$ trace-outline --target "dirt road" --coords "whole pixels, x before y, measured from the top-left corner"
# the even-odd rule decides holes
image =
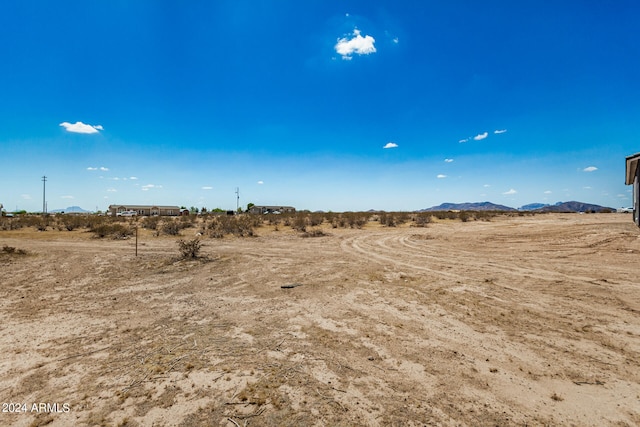
[[[292,230],[259,229],[253,238],[204,239],[203,260],[179,260],[176,239],[141,233],[138,257],[134,257],[134,241],[94,239],[85,231],[57,232],[0,231],[0,244],[27,250],[28,255],[1,254],[2,280],[0,287],[0,396],[2,425],[274,426],[513,425],[640,426],[640,232],[625,214],[551,214],[467,222],[439,221],[425,227],[384,227],[372,222],[361,230],[325,228],[326,237],[303,238]],[[184,230],[183,235],[190,239],[194,230]]]

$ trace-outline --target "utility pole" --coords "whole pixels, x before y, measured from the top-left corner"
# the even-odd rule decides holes
[[[236,192],[235,190],[237,201],[236,213],[239,209],[239,187],[236,187]]]
[[[43,187],[43,209],[42,211],[43,215],[46,214],[46,185],[47,177],[45,176],[42,177]]]

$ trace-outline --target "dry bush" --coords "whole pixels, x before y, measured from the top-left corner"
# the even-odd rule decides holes
[[[173,236],[178,236],[182,227],[182,224],[181,224],[176,221],[171,220],[173,219],[168,219],[164,221],[163,221],[161,229],[161,231],[165,234]]]
[[[306,231],[306,227],[310,224],[309,223],[307,216],[303,214],[300,214],[295,217],[292,224],[292,228],[297,231],[304,232]]]
[[[184,259],[193,259],[198,258],[202,245],[198,237],[190,240],[182,240],[182,239],[177,242],[181,258]]]
[[[315,227],[321,225],[324,221],[324,214],[322,213],[312,213],[307,217],[308,219],[308,224],[313,227]]]
[[[68,231],[72,231],[75,229],[84,227],[86,224],[85,218],[81,216],[75,215],[61,215],[56,218],[59,225],[59,229],[65,229]]]
[[[441,220],[450,219],[454,219],[458,218],[458,214],[457,212],[449,211],[436,211],[432,212],[433,217],[434,215],[437,219]]]
[[[416,227],[425,227],[431,222],[432,218],[431,214],[429,213],[418,213],[415,217],[414,219]]]
[[[0,230],[6,231],[19,229],[23,227],[21,223],[17,218],[1,217],[0,220]]]
[[[107,223],[99,224],[93,227],[90,231],[94,233],[96,237],[101,238],[110,237],[114,239],[124,239],[129,237],[133,235],[133,231],[129,226],[116,222],[111,224]]]
[[[328,235],[321,229],[311,229],[301,234],[301,237],[305,238],[312,237],[320,237]]]
[[[388,227],[395,227],[398,225],[396,219],[394,215],[390,213],[383,212],[379,214],[379,221],[381,225],[384,225]]]
[[[2,249],[2,253],[12,255],[26,255],[27,253],[26,251],[22,249],[18,249],[14,247],[6,245],[4,245]]]
[[[141,224],[142,227],[146,229],[153,230],[157,230],[160,222],[160,217],[158,216],[150,216],[142,219]]]
[[[461,210],[458,214],[459,219],[463,222],[466,222],[473,218],[473,214],[467,211]]]
[[[219,216],[215,217],[206,226],[209,236],[215,238],[221,238],[229,234],[235,235],[241,237],[251,237],[255,235],[254,229],[262,224],[262,218],[254,215],[236,215],[232,216]]]

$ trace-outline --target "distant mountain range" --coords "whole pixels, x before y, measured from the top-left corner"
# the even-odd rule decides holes
[[[81,208],[78,206],[71,206],[64,209],[57,209],[49,211],[47,212],[50,213],[91,213],[91,211],[85,210]]]
[[[440,205],[420,210],[421,212],[436,211],[458,210],[493,211],[520,211],[543,212],[615,212],[615,209],[598,205],[574,201],[567,202],[559,202],[553,205],[538,203],[533,203],[525,205],[517,209],[510,207],[489,202],[461,203],[444,203]]]
[[[437,211],[460,210],[490,211],[516,211],[517,209],[502,205],[495,204],[490,202],[478,202],[472,203],[469,202],[465,203],[443,203],[440,205],[425,209],[420,211]]]

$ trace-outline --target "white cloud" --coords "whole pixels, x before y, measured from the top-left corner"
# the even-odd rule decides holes
[[[447,178],[447,175],[442,174],[438,174],[437,177],[438,179],[442,179]]]
[[[86,170],[91,171],[95,171],[99,169],[96,167],[87,167]]]
[[[585,168],[582,170],[585,172],[592,172],[598,170],[598,168],[594,166],[590,166]]]
[[[204,186],[200,189],[205,190],[211,190],[214,188],[211,186]]]
[[[517,193],[518,192],[514,189],[511,189],[507,191],[501,194],[505,195],[512,195]]]
[[[479,134],[472,138],[476,141],[479,141],[484,139],[488,137],[488,132],[483,132],[485,133]]]
[[[589,186],[585,186],[585,187],[582,188],[586,190],[590,190],[593,188]]]
[[[79,121],[74,124],[68,122],[64,122],[59,125],[63,127],[69,132],[76,133],[88,134],[92,134],[97,133],[104,128],[100,125],[96,125],[96,126],[83,123]]]
[[[138,178],[134,176],[129,177],[130,180],[137,180]]]
[[[544,191],[544,194],[552,194],[552,191],[548,190]]]
[[[116,192],[118,191],[114,188],[109,188],[105,191],[110,192]]]
[[[162,187],[162,185],[148,184],[146,185],[144,185],[141,187],[142,191],[147,191],[150,189],[161,189]]]
[[[484,184],[483,187],[488,188],[492,186],[489,184]]]
[[[454,161],[454,160],[450,158],[446,158],[444,161],[447,163],[450,163]]]
[[[28,194],[21,194],[20,198],[21,197],[24,200],[30,200],[32,199],[30,195]]]
[[[393,142],[389,142],[382,148],[386,149],[393,148],[397,148],[398,146],[399,145]]]
[[[66,196],[61,196],[62,199],[74,199],[74,197],[70,195],[64,195]]]
[[[461,143],[465,143],[469,141],[469,138],[464,138],[466,139],[462,139],[457,142]]]
[[[261,185],[265,183],[261,180],[260,180],[256,182],[258,183],[257,184]]]
[[[99,168],[101,171],[109,171],[109,168],[102,166]]]
[[[375,39],[371,36],[367,35],[362,37],[360,30],[356,28],[353,32],[353,37],[351,38],[346,37],[339,39],[337,43],[334,47],[336,52],[341,55],[344,60],[351,60],[354,53],[360,55],[366,55],[377,52],[374,45]]]
[[[494,134],[502,134],[507,132],[507,130],[506,129],[502,129],[500,130],[496,130],[495,129]]]

